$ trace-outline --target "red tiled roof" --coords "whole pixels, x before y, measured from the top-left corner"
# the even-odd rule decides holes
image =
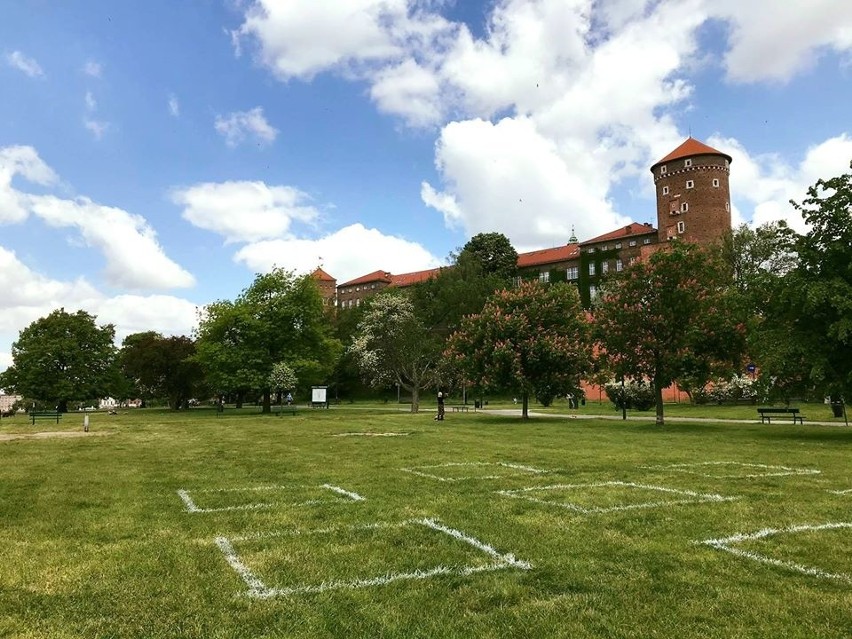
[[[311,273],[311,277],[321,281],[325,281],[336,282],[336,279],[323,270],[320,266],[315,271]]]
[[[613,240],[633,235],[657,234],[657,230],[648,223],[641,224],[634,222],[630,224],[610,232],[585,241],[579,245],[582,246],[607,241]]]
[[[568,244],[562,246],[538,250],[530,252],[522,253],[518,255],[517,266],[520,268],[540,265],[566,261],[575,258],[579,256],[579,249],[577,244]]]
[[[441,270],[441,267],[390,276],[391,280],[391,285],[399,287],[405,287],[428,280],[438,275]]]
[[[698,155],[719,155],[727,158],[729,162],[733,160],[730,155],[721,152],[691,137],[689,138],[667,155],[654,164],[651,168],[651,172],[659,165],[671,161],[687,157]]]
[[[339,287],[343,287],[374,282],[380,282],[391,283],[391,275],[388,271],[378,270],[362,276],[339,285]]]

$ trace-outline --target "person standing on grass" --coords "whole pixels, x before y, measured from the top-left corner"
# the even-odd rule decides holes
[[[443,393],[440,390],[437,395],[438,410],[437,414],[435,418],[436,421],[444,421],[445,406]]]

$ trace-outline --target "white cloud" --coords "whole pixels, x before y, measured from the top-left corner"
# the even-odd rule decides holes
[[[6,61],[8,65],[19,70],[30,77],[40,77],[44,75],[42,68],[35,59],[27,56],[20,51],[16,50],[6,55]]]
[[[90,60],[85,63],[82,69],[83,73],[91,77],[98,78],[102,77],[102,71],[103,69],[101,64],[95,61]]]
[[[184,207],[183,217],[193,225],[220,234],[229,242],[247,242],[284,237],[290,230],[293,222],[312,223],[319,217],[319,212],[307,203],[311,199],[306,194],[290,186],[271,186],[259,181],[235,181],[220,183],[204,183],[172,191],[172,201]]]
[[[86,109],[91,112],[97,110],[97,103],[91,91],[87,91],[84,97]]]
[[[806,189],[821,178],[827,179],[848,172],[852,153],[852,137],[848,134],[842,134],[810,147],[798,165],[793,165],[774,154],[750,155],[740,142],[734,138],[711,137],[707,143],[730,154],[733,158],[730,181],[735,211],[742,220],[756,225],[784,219],[793,228],[801,232],[807,230],[802,217],[789,203],[790,199],[800,202],[806,197]]]
[[[164,295],[122,295],[107,297],[82,277],[69,281],[55,280],[33,271],[20,260],[13,251],[0,246],[0,287],[5,293],[0,298],[0,348],[5,350],[27,325],[59,308],[72,312],[80,309],[96,315],[99,325],[110,323],[115,325],[117,343],[129,334],[153,329],[167,335],[189,334],[197,323],[196,305],[188,300]],[[12,364],[11,352],[0,350],[0,372]]]
[[[469,235],[497,229],[508,236],[515,246],[525,250],[564,243],[574,226],[578,236],[590,237],[626,223],[628,219],[615,214],[606,198],[607,176],[573,166],[559,151],[553,141],[541,135],[529,118],[506,118],[495,125],[482,120],[453,123],[444,128],[437,146],[437,167],[450,187],[450,192],[438,193],[426,183],[421,192],[424,202],[439,209],[449,224],[462,226]]]
[[[812,65],[821,54],[830,50],[843,54],[852,52],[852,7],[848,2],[832,0],[810,0],[806,3],[790,2],[773,3],[770,11],[764,2],[736,0],[714,0],[708,3],[707,10],[714,16],[729,22],[730,31],[724,63],[728,78],[734,82],[776,81],[785,82]]]
[[[174,117],[180,117],[180,104],[178,98],[173,94],[169,95],[168,103],[169,113]]]
[[[259,145],[267,144],[273,142],[278,134],[278,130],[270,125],[264,116],[262,107],[256,107],[248,111],[231,113],[226,116],[217,116],[214,125],[216,131],[225,138],[226,143],[229,147],[234,147],[250,139],[256,140]]]
[[[115,207],[104,206],[83,197],[72,200],[20,191],[11,185],[12,178],[18,174],[30,181],[42,185],[52,185],[57,179],[54,173],[40,158],[33,147],[17,146],[13,147],[0,147],[0,223],[19,222],[25,220],[29,214],[35,215],[51,226],[58,228],[73,228],[78,231],[85,245],[99,249],[106,259],[105,279],[112,285],[135,290],[194,286],[194,277],[167,257],[157,241],[155,232],[142,217]]]
[[[23,222],[29,215],[26,199],[21,193],[12,187],[12,181],[15,176],[19,175],[31,183],[47,186],[55,183],[58,178],[49,166],[43,162],[34,149],[28,146],[12,146],[8,147],[0,147],[0,224]]]
[[[386,235],[376,229],[369,229],[360,224],[353,224],[316,240],[303,239],[275,240],[259,242],[245,246],[236,253],[234,260],[257,272],[265,272],[276,266],[303,272],[311,272],[321,261],[324,269],[337,279],[338,284],[378,269],[388,270],[394,273],[403,273],[440,266],[442,262],[417,243],[397,237]]]
[[[117,208],[101,205],[83,197],[74,200],[62,199],[52,196],[30,196],[32,212],[50,225],[59,228],[71,227],[78,231],[86,245],[100,250],[107,262],[104,276],[110,285],[135,290],[176,288],[193,286],[195,282],[193,276],[167,257],[157,241],[155,232],[142,217]]]

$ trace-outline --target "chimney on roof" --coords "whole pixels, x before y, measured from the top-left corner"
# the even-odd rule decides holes
[[[628,226],[625,226],[625,232],[629,234],[630,233],[632,233],[632,230],[630,225],[626,225]]]

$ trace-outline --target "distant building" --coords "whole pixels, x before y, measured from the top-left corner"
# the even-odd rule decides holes
[[[536,278],[544,282],[568,281],[577,284],[583,305],[589,308],[597,295],[600,283],[607,274],[620,271],[635,260],[645,257],[661,244],[677,239],[701,245],[707,245],[720,241],[731,228],[729,178],[732,157],[690,137],[651,167],[656,188],[657,228],[649,223],[632,223],[580,243],[573,234],[568,244],[519,254],[517,280]],[[368,297],[389,286],[408,286],[436,276],[440,268],[398,275],[380,269],[337,286],[337,303],[340,308],[357,307]]]
[[[16,395],[0,394],[0,412],[7,413],[12,410],[13,405],[18,401],[20,401],[23,399],[21,395]]]
[[[322,297],[324,305],[329,306],[336,306],[337,302],[337,292],[336,279],[323,270],[321,267],[317,267],[311,275],[316,281]]]

